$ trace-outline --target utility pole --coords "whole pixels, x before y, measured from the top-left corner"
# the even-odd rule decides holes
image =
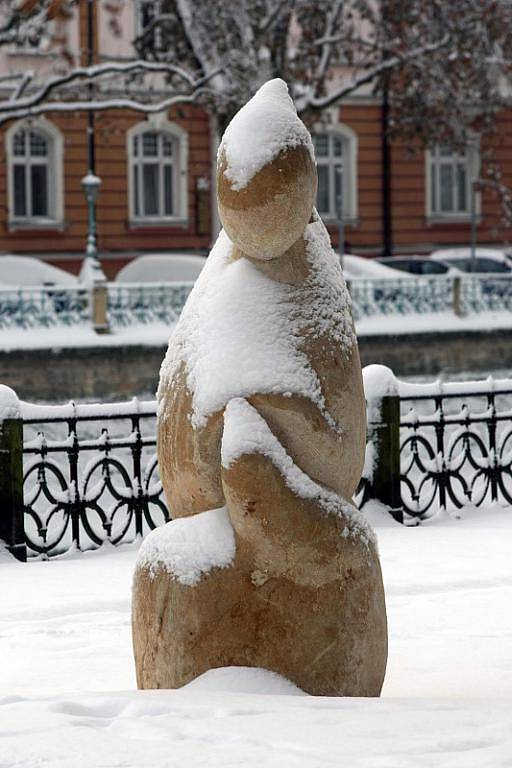
[[[338,214],[338,249],[340,264],[343,270],[345,242],[344,220],[343,203],[343,182],[344,176],[342,164],[335,169],[335,173],[338,174],[339,180],[339,192],[336,201],[336,207]]]
[[[382,256],[386,257],[392,255],[393,246],[392,237],[391,182],[391,149],[389,139],[389,91],[388,76],[385,74],[382,97],[381,120],[382,148],[382,223],[383,241]]]
[[[88,286],[90,293],[91,317],[93,328],[99,333],[105,333],[109,331],[108,320],[108,294],[105,276],[98,256],[96,202],[101,180],[96,174],[94,110],[89,110],[87,124],[87,152],[88,172],[82,180],[82,184],[87,204],[87,240],[85,256],[80,273],[80,281]],[[87,0],[87,67],[94,65],[94,0]],[[94,88],[92,82],[87,85],[90,103],[94,98]]]
[[[104,281],[105,279],[98,256],[97,235],[96,200],[101,182],[96,173],[94,110],[89,110],[87,114],[87,152],[88,172],[82,180],[82,184],[87,204],[87,238],[86,253],[81,272],[81,278],[83,282]],[[87,0],[87,66],[92,66],[94,62],[94,0]],[[89,101],[94,99],[94,88],[92,82],[87,85]]]
[[[471,236],[470,255],[471,271],[473,274],[476,270],[476,257],[477,235],[477,222],[476,199],[476,180],[474,172],[472,170],[471,181],[471,188],[470,192],[471,196]]]

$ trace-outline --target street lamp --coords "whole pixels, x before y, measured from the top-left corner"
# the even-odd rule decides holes
[[[474,173],[472,171],[470,186],[470,191],[471,197],[470,201],[471,223],[471,234],[470,257],[470,262],[471,266],[470,270],[473,274],[476,270],[476,258],[477,236],[477,209],[476,200],[477,190],[476,192],[477,184],[477,180]]]
[[[106,277],[103,271],[98,257],[96,213],[96,199],[101,182],[100,178],[90,171],[82,180],[82,185],[87,203],[87,224],[88,232],[87,236],[86,255],[80,273],[80,282],[87,286],[90,293],[91,319],[94,330],[99,333],[109,333],[108,310],[108,295]]]
[[[105,277],[98,257],[97,238],[96,205],[96,200],[101,182],[100,178],[90,171],[82,180],[82,184],[87,204],[87,226],[88,232],[87,236],[86,255],[81,272],[82,281],[89,282],[105,281]]]

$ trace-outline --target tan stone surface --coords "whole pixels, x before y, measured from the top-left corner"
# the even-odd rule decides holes
[[[291,491],[278,469],[263,454],[244,454],[227,469],[221,467],[222,411],[211,415],[204,427],[194,429],[191,423],[192,400],[183,366],[165,386],[158,435],[158,456],[164,490],[174,517],[188,516],[226,504],[235,533],[236,557],[230,568],[212,570],[195,586],[185,586],[160,567],[153,579],[145,567],[136,569],[133,596],[133,640],[139,688],[173,688],[181,686],[211,668],[233,665],[264,667],[281,674],[312,695],[379,696],[385,672],[387,653],[386,611],[379,561],[374,546],[357,533],[355,522],[340,509],[338,514],[327,514],[320,501],[302,499]],[[315,337],[305,332],[301,347],[319,378],[328,416],[304,397],[256,393],[246,399],[257,410],[296,465],[314,481],[350,501],[360,479],[365,453],[366,413],[357,341],[348,351],[328,336]],[[219,210],[225,229],[235,246],[233,258],[247,258],[270,279],[300,287],[309,275],[303,233],[312,213],[316,189],[316,174],[308,151],[301,147],[281,153],[258,173],[244,189],[234,193],[225,178],[223,156],[218,167]]]
[[[312,212],[316,195],[317,181],[316,170],[307,147],[300,146],[280,153],[273,162],[260,170],[244,189],[234,191],[225,175],[225,158],[221,156],[217,171],[217,192],[219,212],[225,230],[232,241],[247,255],[255,259],[272,259],[285,253],[301,236]]]
[[[299,499],[284,485],[283,478],[267,458],[254,454],[244,456],[223,473],[224,489],[236,535],[237,555],[232,568],[214,570],[196,586],[189,587],[174,581],[161,569],[153,580],[144,569],[136,573],[134,589],[134,640],[138,685],[142,688],[177,688],[211,668],[231,665],[263,667],[280,673],[311,695],[379,696],[384,676],[387,647],[386,621],[379,561],[372,545],[364,546],[359,538],[343,537],[344,528],[351,525],[350,519],[325,514],[316,503]]]

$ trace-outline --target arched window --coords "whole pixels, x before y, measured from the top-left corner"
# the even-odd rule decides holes
[[[463,152],[455,152],[450,147],[442,146],[437,146],[427,152],[427,171],[426,175],[427,183],[426,197],[427,203],[427,214],[434,217],[467,218],[471,212],[472,178],[475,174],[475,165],[477,158],[475,151],[470,148]]]
[[[170,221],[186,219],[187,206],[187,164],[186,133],[176,126],[168,123],[163,127],[153,127],[147,122],[132,129],[128,135],[128,150],[130,166],[130,218],[135,221]]]
[[[329,220],[339,219],[341,209],[344,219],[355,219],[357,215],[357,177],[356,173],[357,163],[357,140],[355,134],[346,126],[339,125],[327,131],[318,131],[313,134],[313,140],[317,164],[318,180],[317,209],[321,216]]]
[[[7,134],[7,147],[9,190],[9,218],[12,224],[17,222],[21,225],[34,225],[55,224],[62,220],[62,142],[60,134],[56,128],[46,121],[20,123],[11,127]]]

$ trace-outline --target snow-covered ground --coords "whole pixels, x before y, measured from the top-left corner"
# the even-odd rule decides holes
[[[45,562],[17,563],[4,556],[0,561],[0,768],[57,768],[241,766],[384,768],[409,768],[413,766],[498,768],[512,765],[512,510],[489,509],[467,512],[460,521],[440,517],[417,528],[401,527],[374,509],[386,589],[391,654],[381,700],[331,699],[283,694],[281,685],[256,675],[213,674],[181,691],[136,691],[130,637],[130,586],[136,548],[111,549]]]

